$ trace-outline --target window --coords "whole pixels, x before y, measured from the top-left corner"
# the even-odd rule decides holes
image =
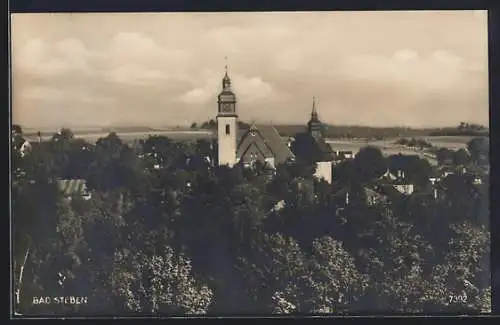
[[[226,135],[229,135],[230,133],[230,125],[228,124],[226,124],[225,131]]]

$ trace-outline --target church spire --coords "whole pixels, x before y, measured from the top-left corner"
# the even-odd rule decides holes
[[[316,106],[316,97],[313,97],[312,109],[311,113],[311,117],[308,123],[308,132],[315,138],[322,137],[323,135],[323,125],[319,119]]]
[[[311,115],[311,120],[318,120],[318,116],[316,108],[316,97],[313,96],[312,108]]]

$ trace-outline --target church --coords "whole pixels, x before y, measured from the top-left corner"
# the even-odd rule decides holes
[[[296,135],[294,145],[286,143],[274,126],[252,124],[247,130],[238,130],[238,117],[236,108],[237,98],[231,87],[231,81],[226,68],[225,74],[222,80],[222,90],[218,96],[217,130],[218,150],[218,164],[231,167],[237,164],[241,164],[246,167],[252,167],[258,161],[271,168],[275,168],[278,164],[312,159],[316,166],[315,176],[328,182],[332,183],[332,164],[334,160],[333,153],[330,147],[324,140],[324,126],[319,119],[314,98],[310,121],[307,125],[307,132]],[[307,146],[308,150],[301,150]]]

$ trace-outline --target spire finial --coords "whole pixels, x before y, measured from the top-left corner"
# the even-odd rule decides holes
[[[312,118],[316,118],[317,117],[316,104],[316,98],[314,95],[313,98],[312,109],[311,116]]]
[[[227,77],[228,73],[228,67],[227,60],[227,56],[225,56],[224,60],[225,58],[225,74]]]

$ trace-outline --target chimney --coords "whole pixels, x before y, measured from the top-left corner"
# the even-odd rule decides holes
[[[37,133],[37,139],[38,143],[41,143],[41,133],[39,130]]]

